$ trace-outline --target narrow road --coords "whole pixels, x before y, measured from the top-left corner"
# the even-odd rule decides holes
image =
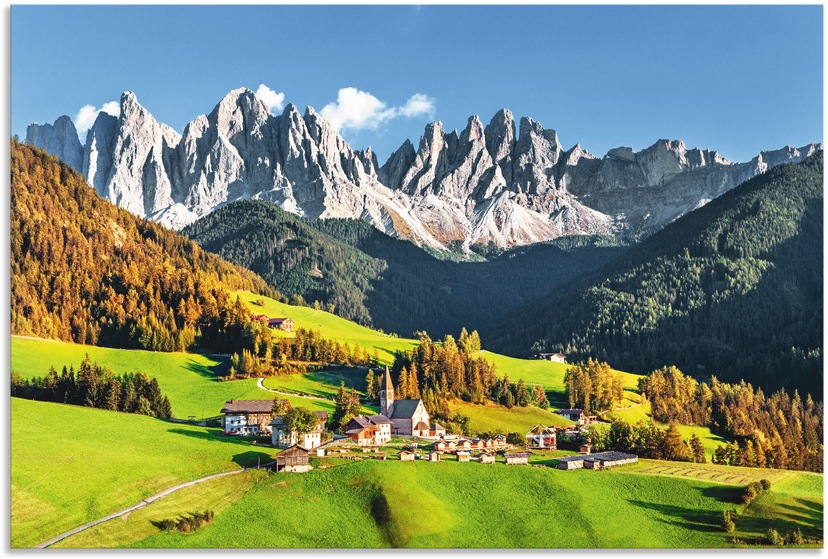
[[[250,467],[239,470],[230,471],[212,475],[202,478],[177,485],[145,499],[136,504],[96,520],[90,522],[54,537],[47,541],[40,544],[34,547],[41,549],[51,546],[64,539],[107,521],[124,515],[140,509],[178,490],[214,479],[230,475],[235,475],[258,468]],[[273,462],[260,465],[260,467],[267,467],[273,464]]]
[[[260,389],[287,396],[299,397],[318,400],[323,401],[335,402],[335,398],[329,398],[316,396],[306,395],[295,393],[286,392],[274,389],[268,388],[263,385],[264,378],[258,378],[258,386]]]

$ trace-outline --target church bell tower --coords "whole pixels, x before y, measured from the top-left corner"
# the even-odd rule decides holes
[[[388,366],[386,365],[385,375],[380,392],[380,414],[390,418],[391,414],[393,413],[394,395],[394,390]]]

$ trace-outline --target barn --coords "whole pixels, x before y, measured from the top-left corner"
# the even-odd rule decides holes
[[[274,471],[279,472],[305,472],[312,469],[309,463],[309,451],[299,445],[295,445],[276,455],[276,462],[274,467]]]

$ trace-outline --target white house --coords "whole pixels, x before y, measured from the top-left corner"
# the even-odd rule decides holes
[[[309,450],[317,447],[321,445],[322,437],[323,432],[328,419],[328,413],[325,411],[316,411],[317,419],[317,423],[316,428],[312,431],[303,435],[300,443],[296,431],[289,432],[282,416],[274,417],[270,424],[272,444],[276,447],[281,448],[287,448],[297,444]]]

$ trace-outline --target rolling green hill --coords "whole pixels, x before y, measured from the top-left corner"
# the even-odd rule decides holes
[[[514,313],[495,329],[481,332],[491,349],[513,355],[529,355],[536,351],[562,351],[574,359],[590,356],[609,361],[615,366],[636,373],[646,373],[665,365],[676,365],[686,373],[705,379],[713,375],[723,380],[738,382],[743,378],[768,392],[782,387],[818,396],[822,394],[823,262],[823,156],[821,151],[801,163],[782,165],[739,186],[653,235],[618,261],[543,298],[533,300]]]
[[[271,286],[288,295],[301,295],[307,302],[320,301],[323,306],[334,305],[336,314],[365,325],[408,336],[422,329],[437,337],[458,332],[461,328],[480,329],[496,323],[508,312],[531,298],[545,294],[558,285],[617,258],[627,250],[611,238],[578,236],[511,250],[484,262],[455,262],[438,259],[411,243],[387,236],[363,221],[342,219],[307,220],[285,212],[273,204],[261,201],[239,201],[216,210],[181,231],[205,249],[261,275]]]
[[[722,510],[733,507],[734,486],[704,479],[727,475],[724,468],[678,470],[679,463],[645,461],[634,467],[601,472],[542,469],[493,465],[368,460],[310,472],[304,475],[276,474],[262,481],[208,526],[193,535],[158,534],[134,545],[141,547],[386,547],[598,547],[728,547],[730,536],[719,529]],[[822,476],[790,472],[765,472],[775,478],[766,503],[758,502],[742,512],[740,523],[747,531],[736,534],[745,538],[760,537],[770,525],[783,532],[797,523],[808,537],[822,537]],[[753,479],[736,470],[734,479]],[[646,469],[664,467],[650,474]]]
[[[237,438],[220,436],[219,430],[173,423],[144,416],[73,406],[11,398],[11,547],[31,547],[62,532],[126,507],[171,486],[215,473],[237,469],[272,459],[272,452],[262,451]]]

